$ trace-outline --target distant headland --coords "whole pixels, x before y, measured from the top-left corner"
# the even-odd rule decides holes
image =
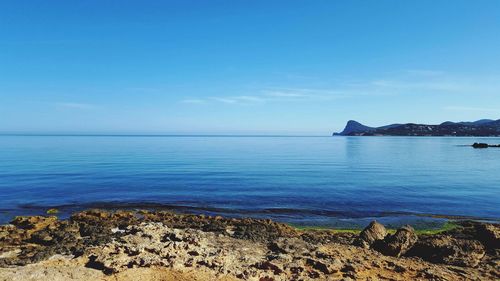
[[[333,136],[474,136],[487,137],[500,136],[500,120],[481,119],[473,122],[454,122],[448,121],[437,125],[417,124],[413,123],[399,124],[394,124],[378,127],[370,127],[353,120],[348,121],[343,131],[339,133],[333,133]]]

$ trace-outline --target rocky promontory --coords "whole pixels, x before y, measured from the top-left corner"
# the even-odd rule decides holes
[[[418,235],[410,225],[396,230],[388,230],[381,224],[373,222],[359,233],[324,230],[299,230],[288,225],[267,220],[225,218],[217,216],[191,215],[160,211],[110,211],[90,210],[75,214],[65,221],[52,216],[17,217],[9,224],[0,226],[0,280],[258,280],[262,281],[275,280],[496,280],[500,278],[499,266],[500,226],[495,224],[467,221],[458,222],[454,229],[434,234]]]
[[[481,119],[473,122],[452,122],[448,121],[435,125],[410,123],[402,124],[394,124],[377,127],[370,127],[353,120],[348,121],[343,131],[338,133],[333,133],[333,136],[460,136],[465,137],[469,136],[486,137],[491,137],[500,136],[500,120]]]

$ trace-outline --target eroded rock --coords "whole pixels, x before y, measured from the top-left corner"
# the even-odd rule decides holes
[[[366,228],[362,236],[365,242],[373,241],[373,247],[390,256],[383,255],[369,248],[361,248],[352,245],[356,235],[325,230],[319,231],[298,231],[287,225],[267,220],[222,218],[199,215],[181,215],[168,212],[110,212],[91,210],[73,215],[71,219],[62,221],[47,217],[17,218],[14,225],[0,226],[0,267],[16,267],[22,269],[24,265],[48,261],[54,256],[63,255],[70,264],[77,259],[81,265],[108,274],[109,280],[131,269],[163,268],[179,272],[210,272],[211,279],[229,277],[244,280],[369,280],[386,279],[409,280],[428,278],[437,280],[488,279],[498,279],[498,251],[494,250],[498,226],[474,222],[463,223],[462,227],[441,235],[426,236],[414,246],[416,238],[412,228],[406,227],[400,229],[393,235],[383,236],[383,229],[375,223]],[[436,264],[404,256],[411,255],[421,257]],[[438,253],[433,256],[425,256],[429,251]],[[442,236],[450,237],[445,241],[438,240]],[[448,265],[463,265],[458,267]]]
[[[474,240],[456,239],[446,235],[434,237],[427,237],[420,239],[408,253],[409,256],[416,256],[428,261],[435,263],[442,263],[452,265],[468,267],[474,267],[478,265],[485,254],[485,250],[483,246],[480,242]]]
[[[374,242],[378,240],[382,240],[386,237],[387,233],[386,228],[381,224],[375,221],[372,221],[360,234],[356,242],[357,245],[365,248],[369,248]]]
[[[399,257],[405,254],[415,243],[418,239],[417,235],[412,227],[408,225],[398,229],[394,235],[388,235],[382,240],[376,240],[373,244],[373,248],[378,251],[385,255]]]
[[[46,217],[44,216],[27,216],[29,217],[22,216],[18,216],[10,223],[18,228],[26,230],[32,232],[34,232],[44,228],[52,224],[56,221],[57,221],[57,217],[53,216]]]
[[[488,224],[476,224],[476,229],[477,233],[476,238],[480,241],[488,248],[492,249],[492,250],[496,249],[500,249],[500,228],[498,225]]]

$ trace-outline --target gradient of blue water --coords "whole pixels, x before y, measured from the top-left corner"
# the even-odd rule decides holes
[[[471,216],[496,220],[500,217],[500,149],[475,149],[463,146],[477,141],[500,143],[500,138],[378,137],[186,137],[48,136],[0,136],[0,221],[5,223],[15,215],[43,213],[48,207],[59,206],[64,213],[84,208],[90,203],[141,203],[148,202],[195,207],[212,212],[228,212],[244,216],[267,217],[299,224],[344,225],[352,223],[365,223],[374,217],[391,222],[402,220],[423,220],[411,214],[437,214]]]

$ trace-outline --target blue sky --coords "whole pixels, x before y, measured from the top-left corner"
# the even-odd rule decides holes
[[[35,1],[0,1],[0,132],[87,133],[248,134],[302,134],[327,135],[342,128],[347,120],[352,119],[374,126],[397,122],[413,122],[432,123],[500,117],[500,1],[423,0],[415,1],[290,1],[259,0],[195,1],[184,0],[174,1]]]

